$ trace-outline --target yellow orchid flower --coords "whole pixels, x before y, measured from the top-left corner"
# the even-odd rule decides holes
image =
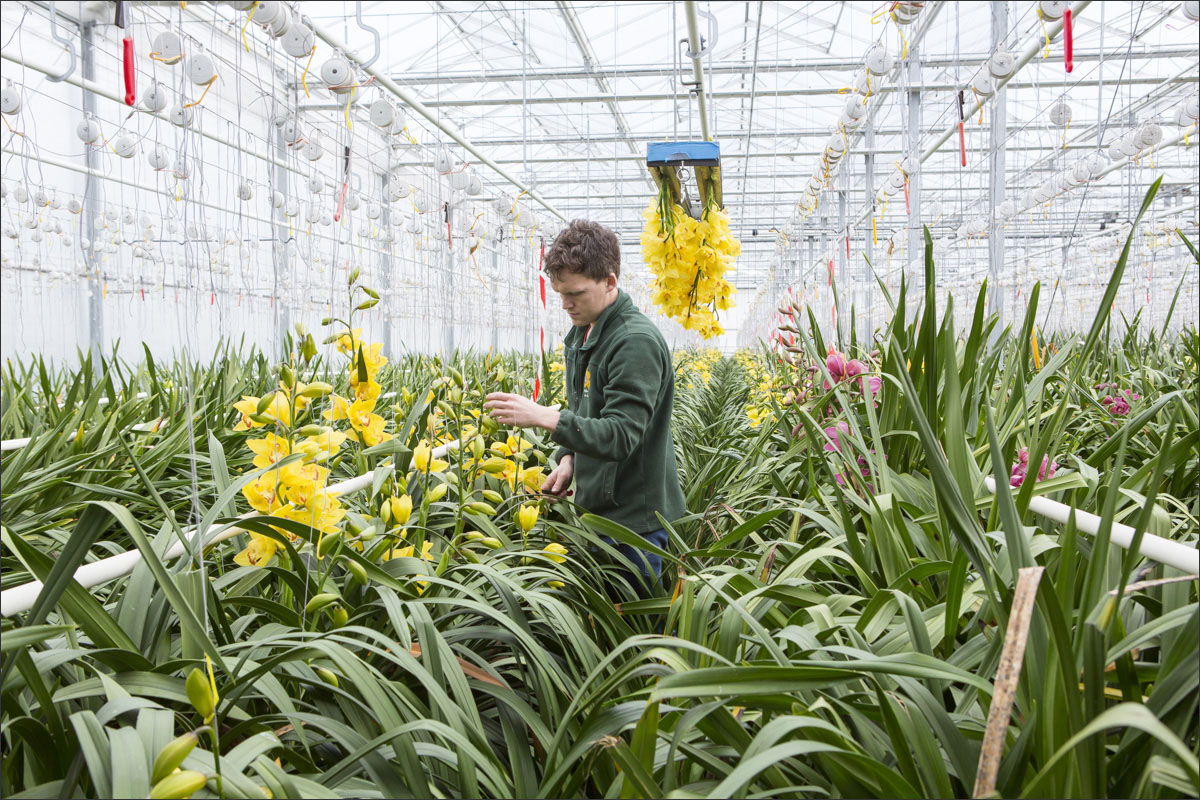
[[[323,418],[333,421],[348,419],[350,402],[347,398],[335,394],[331,396],[331,407],[323,412]]]
[[[367,446],[372,446],[391,439],[392,435],[384,431],[385,420],[380,415],[373,413],[373,403],[368,404],[362,401],[357,401],[350,405],[348,415],[353,431],[354,438]]]
[[[321,532],[332,533],[338,530],[337,526],[344,517],[346,512],[337,499],[323,491],[311,496],[307,505],[303,507],[287,506],[275,513],[275,516],[295,521]]]
[[[275,553],[279,546],[278,542],[271,537],[254,532],[250,532],[251,541],[246,548],[234,556],[234,562],[241,566],[264,566]]]
[[[233,430],[238,432],[245,431],[255,428],[263,427],[266,423],[258,422],[251,419],[249,415],[257,413],[257,408],[260,398],[246,395],[242,395],[241,401],[234,403],[233,406],[241,415],[239,422],[234,426]]]
[[[382,559],[385,561],[394,558],[415,557],[415,548],[412,544],[401,548],[394,547],[383,554]],[[431,540],[426,540],[422,546],[421,558],[427,561],[433,561],[432,548],[433,544]]]
[[[288,393],[280,391],[274,393],[267,407],[263,410],[262,415],[286,425],[291,424],[291,407]],[[266,423],[256,422],[248,416],[256,413],[261,398],[243,395],[242,400],[234,404],[234,408],[242,415],[241,420],[234,427],[233,431],[245,431],[254,428],[263,427]]]
[[[544,547],[543,551],[550,560],[560,564],[565,562],[565,556],[570,551],[563,545],[556,542],[551,542]]]
[[[337,348],[342,354],[350,356],[354,355],[358,344],[361,340],[362,334],[362,328],[353,328],[351,332],[347,334],[343,334],[337,339],[335,344]]]
[[[434,458],[432,448],[427,440],[422,440],[414,450],[412,460],[414,468],[419,472],[425,474],[432,472],[436,473],[444,471],[450,465],[446,461]]]
[[[542,468],[538,466],[520,469],[520,481],[527,492],[534,493],[540,492],[544,480],[544,476]]]
[[[284,485],[284,493],[290,503],[296,506],[308,506],[311,500],[324,489],[329,473],[328,469],[315,464],[291,465],[281,471],[281,481]]]
[[[373,380],[369,380],[364,383],[352,381],[356,402],[365,403],[372,411],[381,392],[381,386]]]
[[[253,463],[255,467],[264,468],[271,466],[291,453],[290,445],[287,439],[270,433],[261,439],[254,439],[247,442],[248,448],[256,454]]]
[[[265,514],[270,514],[281,506],[276,492],[280,485],[280,477],[277,469],[266,473],[242,487],[242,493],[253,509]]]
[[[328,430],[317,435],[311,436],[304,440],[296,449],[304,448],[306,452],[312,452],[312,458],[318,462],[326,461],[336,455],[342,444],[348,439],[347,434],[334,430]]]

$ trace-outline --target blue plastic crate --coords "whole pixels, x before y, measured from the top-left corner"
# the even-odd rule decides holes
[[[647,166],[719,166],[720,151],[719,143],[706,141],[682,141],[680,142],[652,142],[647,145]]]

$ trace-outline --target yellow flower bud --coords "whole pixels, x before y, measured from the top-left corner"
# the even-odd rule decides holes
[[[311,598],[305,607],[305,613],[310,614],[314,613],[336,602],[339,598],[338,594],[328,593],[320,593]]]
[[[156,757],[152,768],[151,783],[156,784],[174,772],[199,741],[197,731],[191,731],[174,739],[161,749]]]
[[[194,708],[206,722],[212,721],[215,711],[215,700],[210,688],[209,682],[199,668],[193,668],[186,679],[185,686],[187,695]]]
[[[527,533],[533,528],[538,519],[538,509],[536,505],[531,504],[527,504],[522,506],[517,515],[517,521],[522,530]]]
[[[151,790],[150,797],[154,800],[178,800],[188,798],[207,784],[207,776],[202,773],[191,770],[184,770],[170,775],[156,783]]]
[[[442,499],[446,494],[448,490],[448,484],[444,483],[440,483],[429,491],[429,502],[436,502]]]
[[[392,517],[397,525],[402,525],[406,524],[411,515],[413,505],[411,496],[406,494],[398,498],[394,496],[390,498],[389,503]]]
[[[564,563],[566,554],[568,553],[568,549],[563,545],[557,542],[553,542],[548,544],[543,548],[543,552],[548,555],[546,556],[556,563]]]

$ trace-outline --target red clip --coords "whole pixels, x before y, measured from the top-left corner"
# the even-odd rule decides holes
[[[906,210],[906,216],[911,214],[909,198],[909,184],[906,178],[904,185],[904,191]]]
[[[144,303],[145,300],[145,296],[144,287],[142,287],[141,289],[140,287],[141,298]]]
[[[129,106],[133,106],[136,101],[136,76],[134,56],[133,41],[129,35],[123,38],[123,67],[125,90],[124,102]]]
[[[1066,73],[1071,73],[1073,70],[1073,34],[1072,13],[1069,7],[1064,11],[1063,20],[1064,48],[1064,64]]]

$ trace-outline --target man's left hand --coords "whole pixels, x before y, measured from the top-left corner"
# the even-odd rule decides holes
[[[498,423],[518,427],[540,427],[553,432],[559,421],[559,411],[536,403],[523,395],[496,392],[488,394],[484,407]]]

